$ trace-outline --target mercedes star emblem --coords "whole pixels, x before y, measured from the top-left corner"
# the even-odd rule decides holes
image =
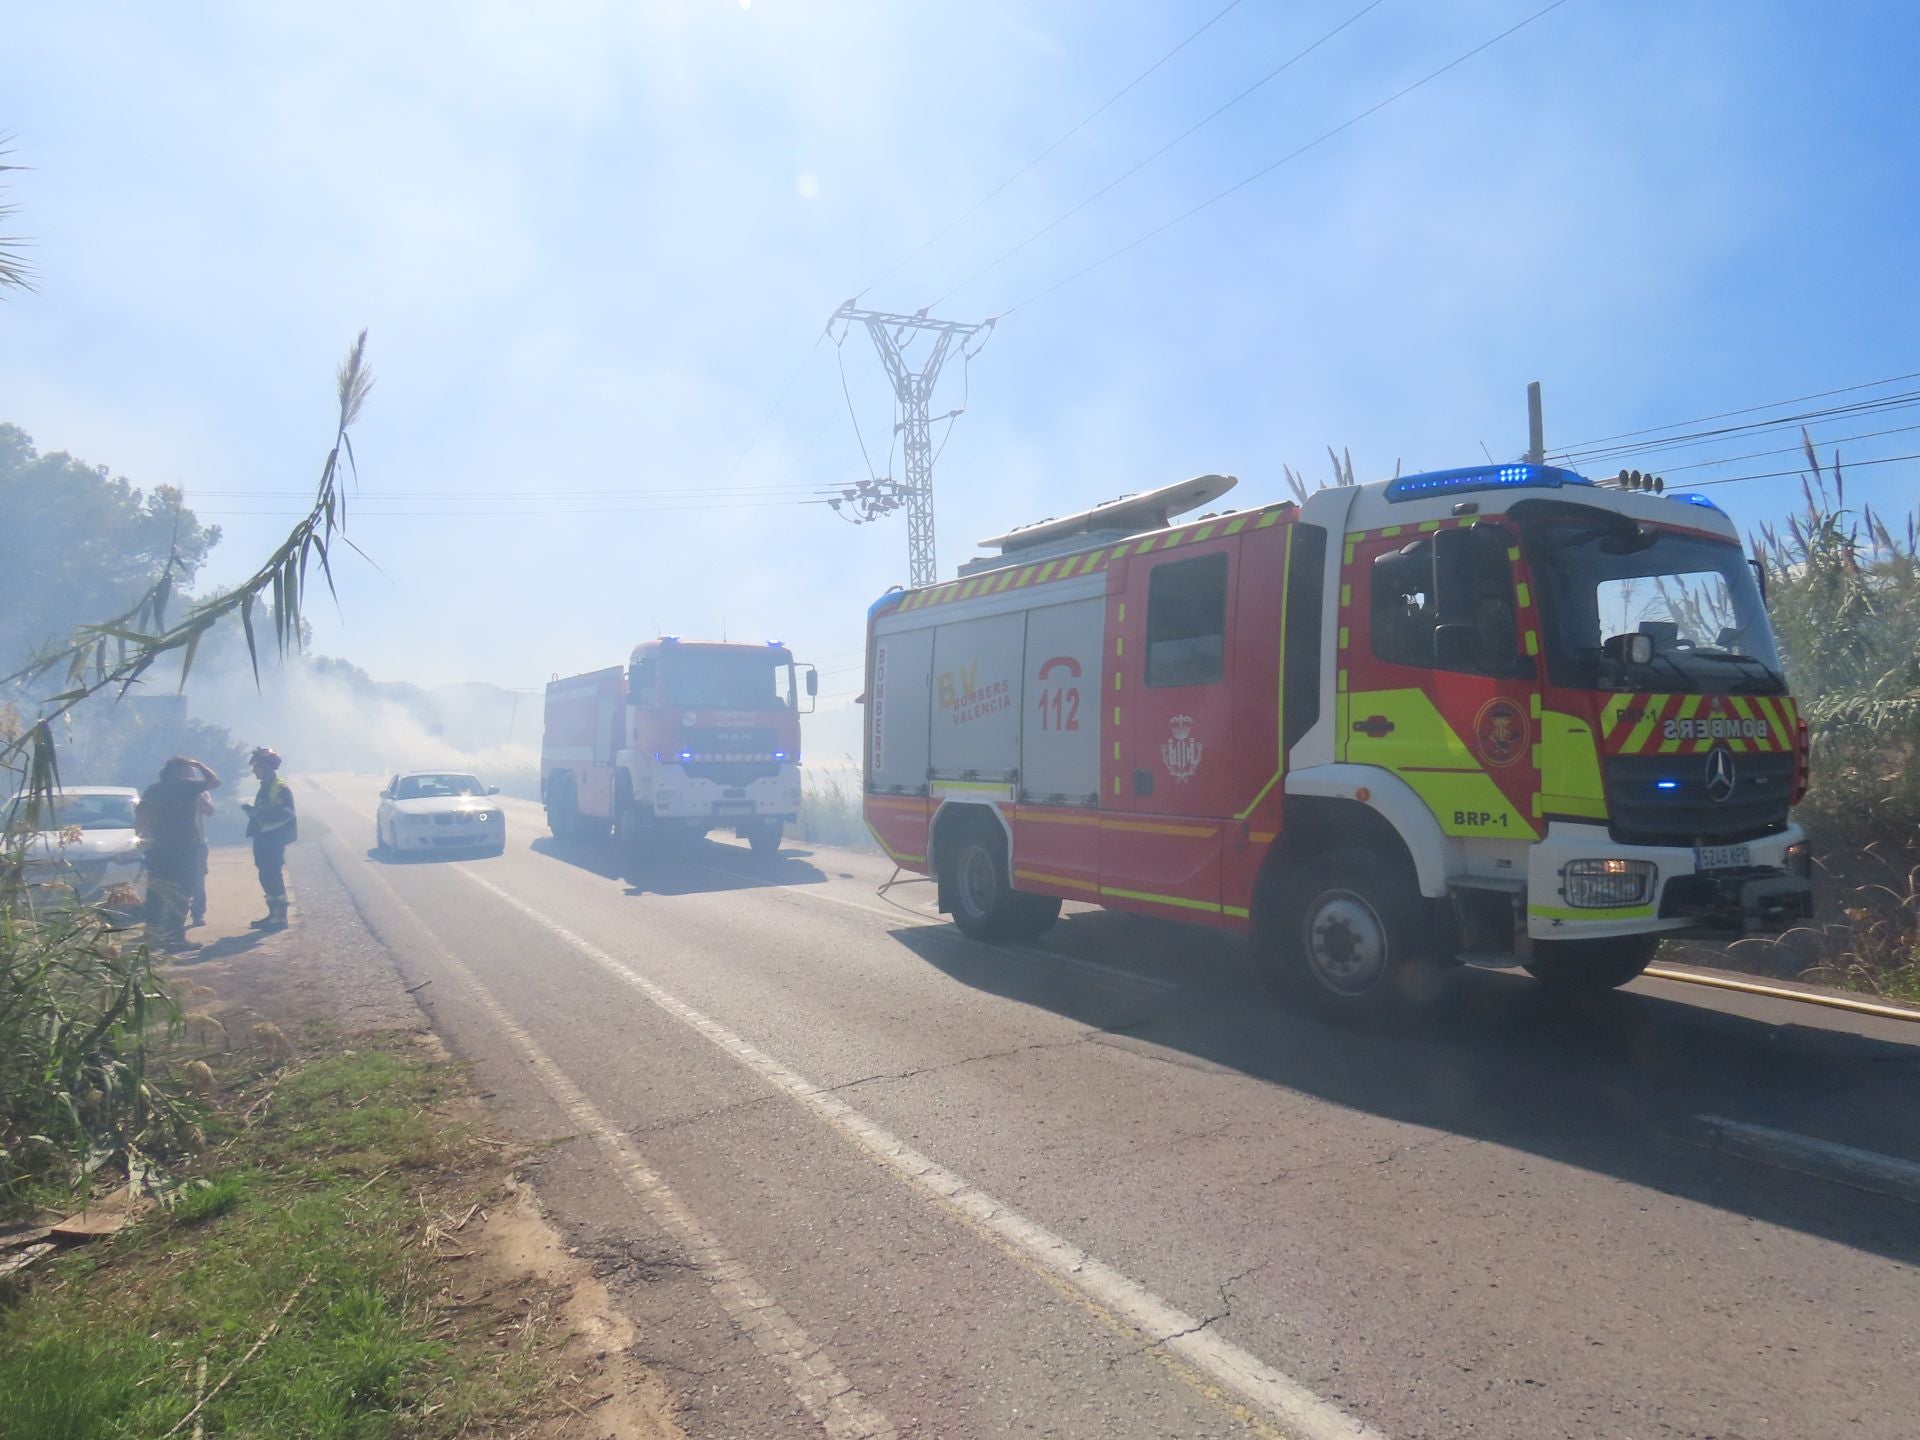
[[[1708,755],[1704,774],[1706,791],[1714,802],[1724,802],[1733,794],[1737,779],[1734,759],[1731,751],[1725,748],[1715,748]]]

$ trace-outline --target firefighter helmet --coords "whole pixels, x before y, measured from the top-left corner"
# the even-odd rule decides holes
[[[250,758],[249,764],[262,764],[272,769],[276,769],[282,764],[282,757],[274,749],[264,746],[254,748]]]

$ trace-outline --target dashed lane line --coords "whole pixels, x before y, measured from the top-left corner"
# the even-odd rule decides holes
[[[800,1103],[874,1160],[1042,1272],[1062,1282],[1096,1311],[1144,1337],[1150,1347],[1175,1357],[1225,1395],[1204,1384],[1195,1387],[1216,1400],[1239,1399],[1256,1417],[1265,1417],[1297,1440],[1385,1440],[1381,1434],[1290,1376],[1216,1334],[1211,1322],[1184,1312],[1134,1280],[1024,1216],[907,1145],[835,1095],[823,1089],[465,864],[454,871],[546,930],[700,1034],[779,1091]]]
[[[861,1394],[799,1323],[767,1292],[636,1150],[475,976],[436,936],[379,872],[369,867],[365,877],[394,904],[417,919],[425,944],[519,1052],[547,1092],[582,1134],[589,1135],[615,1170],[622,1184],[653,1220],[677,1240],[728,1317],[779,1372],[798,1401],[833,1440],[896,1440],[899,1431]]]

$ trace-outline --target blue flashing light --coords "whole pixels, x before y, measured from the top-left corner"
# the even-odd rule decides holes
[[[672,644],[676,644],[680,642],[680,637],[676,635],[666,635],[659,638],[662,645]]]
[[[1508,464],[1468,467],[1401,477],[1389,483],[1385,492],[1386,500],[1393,502],[1480,490],[1527,488],[1553,489],[1571,485],[1590,486],[1592,482],[1574,472],[1560,467],[1517,462]]]
[[[773,754],[773,758],[777,761],[784,761],[787,757],[786,752],[777,750]]]
[[[693,758],[693,752],[686,750],[679,752],[679,759],[682,761],[691,761]]]
[[[769,648],[779,649],[784,648],[783,642],[776,640],[769,640],[766,643]]]
[[[1694,492],[1688,492],[1670,495],[1669,499],[1718,511],[1720,507],[1710,498]]]
[[[1660,780],[1656,782],[1656,788],[1665,791],[1679,789],[1679,782],[1675,780]]]

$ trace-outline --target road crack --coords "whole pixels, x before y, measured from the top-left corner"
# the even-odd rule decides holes
[[[985,1062],[1040,1051],[1072,1048],[1097,1039],[1106,1032],[1100,1029],[1089,1029],[1067,1040],[1043,1041],[988,1051],[949,1061],[897,1071],[884,1071],[817,1088],[809,1093],[816,1095],[832,1094],[875,1083],[905,1080]]]

